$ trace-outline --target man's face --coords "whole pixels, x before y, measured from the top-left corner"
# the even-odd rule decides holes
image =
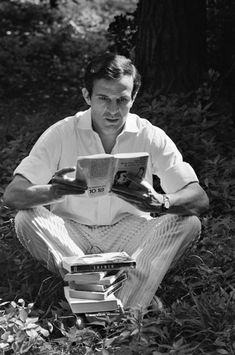
[[[117,80],[113,80],[99,79],[94,82],[91,98],[88,93],[88,92],[84,87],[83,91],[83,95],[86,101],[91,107],[91,115],[93,128],[99,135],[112,135],[117,136],[122,130],[127,118],[127,116],[133,104],[134,100],[132,97],[133,85],[133,77],[126,75]]]

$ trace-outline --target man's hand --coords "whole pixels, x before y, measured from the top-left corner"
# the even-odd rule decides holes
[[[130,182],[129,187],[123,186],[115,186],[110,190],[120,198],[129,203],[130,203],[142,211],[147,212],[160,212],[162,207],[163,200],[163,196],[157,193],[151,185],[145,180],[141,181],[132,175],[128,174],[127,178]]]
[[[70,178],[65,174],[75,171],[75,168],[63,168],[65,169],[58,170],[53,176],[51,180],[52,189],[55,195],[55,196],[60,197],[67,195],[79,195],[84,193],[87,189],[87,185],[85,181],[78,180],[76,179]]]
[[[68,173],[75,171],[75,168],[66,168],[60,170],[56,172],[52,179],[50,184],[42,185],[33,184],[27,179],[25,177],[18,174],[14,177],[13,181],[9,184],[5,191],[3,198],[7,206],[13,209],[22,210],[36,207],[42,205],[42,206],[49,205],[53,203],[57,203],[60,199],[67,195],[81,195],[86,191],[87,187],[85,182],[70,178],[64,175]]]

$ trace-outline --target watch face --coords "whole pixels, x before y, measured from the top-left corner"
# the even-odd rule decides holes
[[[164,199],[164,207],[165,209],[169,209],[170,207],[170,203],[169,199],[165,194]]]
[[[164,203],[166,209],[169,209],[170,205],[169,201],[167,198],[165,201],[165,205]]]

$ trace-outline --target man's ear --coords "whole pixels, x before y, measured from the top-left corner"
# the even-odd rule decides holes
[[[90,106],[91,104],[90,96],[88,90],[86,88],[82,88],[82,93],[85,100],[88,105]]]
[[[132,99],[132,106],[134,102],[138,93],[137,91],[133,96]]]

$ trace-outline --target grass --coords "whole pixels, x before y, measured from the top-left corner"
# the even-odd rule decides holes
[[[37,262],[33,260],[16,239],[13,222],[16,211],[2,210],[0,220],[0,293],[3,303],[0,315],[0,348],[8,344],[16,354],[134,354],[151,354],[200,355],[233,354],[235,350],[235,251],[234,234],[235,230],[234,215],[235,128],[231,120],[231,113],[226,102],[216,101],[208,85],[190,95],[173,95],[154,97],[146,93],[138,98],[133,110],[165,130],[173,139],[184,154],[185,160],[192,164],[210,198],[210,211],[201,217],[203,228],[201,238],[173,269],[169,271],[157,292],[160,302],[160,308],[146,313],[140,309],[131,310],[113,320],[106,318],[91,327],[79,328],[79,319],[73,318],[63,297],[61,280],[53,276]],[[93,52],[102,50],[107,44],[104,38],[94,50],[94,44],[104,34],[106,24],[99,33],[100,24],[108,23],[109,14],[113,7],[95,2],[87,2],[100,10],[99,17],[104,19],[94,26],[94,15],[90,20],[89,30],[83,37],[67,27],[68,21],[67,16],[48,24],[50,16],[42,9],[33,7],[34,13],[45,22],[39,29],[37,19],[23,51],[16,42],[23,39],[27,28],[9,19],[10,14],[18,14],[20,19],[23,13],[15,8],[4,18],[14,35],[1,34],[1,38],[11,44],[12,52],[0,50],[0,65],[4,64],[5,56],[9,62],[18,54],[17,73],[10,66],[4,79],[7,84],[7,93],[2,93],[0,129],[2,135],[0,155],[0,194],[11,179],[12,172],[18,163],[29,151],[33,143],[41,132],[52,123],[85,107],[79,89],[81,85],[81,74],[87,60]],[[87,23],[85,3],[81,1],[84,11],[78,25],[84,28]],[[51,58],[50,52],[52,47],[57,50],[57,58]],[[29,332],[29,316],[32,322],[35,332]],[[43,36],[46,27],[51,30],[51,36]],[[34,49],[40,44],[41,51],[33,56]],[[46,72],[40,62],[52,66]],[[123,4],[119,1],[116,5],[118,11]],[[89,53],[87,57],[81,56],[83,52]],[[62,36],[64,47],[60,46]],[[28,5],[27,12],[33,9]],[[157,178],[154,185],[158,188]]]

